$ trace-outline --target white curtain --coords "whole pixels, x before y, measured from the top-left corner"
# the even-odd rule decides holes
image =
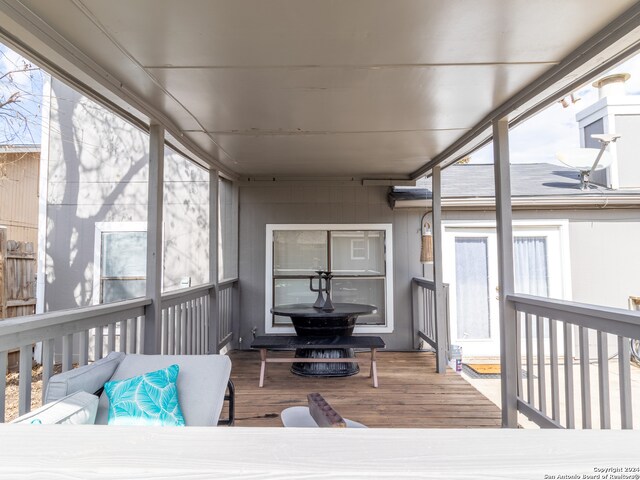
[[[547,259],[547,243],[545,237],[514,237],[514,244],[515,287],[516,293],[522,293],[540,296],[548,297],[549,293]]]
[[[459,339],[490,339],[489,305],[488,264],[487,246],[488,242],[486,237],[471,238],[467,237],[456,237],[455,242],[456,268],[456,300],[457,334]]]

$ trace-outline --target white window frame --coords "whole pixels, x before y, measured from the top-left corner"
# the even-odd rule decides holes
[[[271,311],[273,299],[273,231],[294,230],[352,231],[367,230],[377,230],[385,232],[385,260],[386,264],[385,275],[385,325],[356,325],[353,333],[392,333],[394,329],[394,305],[393,301],[394,291],[393,278],[394,274],[393,259],[393,247],[392,224],[267,224],[265,241],[266,249],[265,276],[265,334],[291,334],[296,332],[292,326],[283,326],[273,325]]]
[[[95,222],[94,252],[94,261],[92,301],[93,305],[99,305],[101,296],[101,267],[102,245],[102,234],[106,232],[147,232],[147,222]]]

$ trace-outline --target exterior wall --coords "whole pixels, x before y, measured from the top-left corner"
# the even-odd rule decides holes
[[[411,349],[413,345],[413,333],[411,303],[411,278],[422,275],[422,266],[419,262],[421,212],[413,211],[391,210],[387,202],[387,187],[299,185],[279,183],[274,185],[246,184],[240,186],[239,200],[240,210],[239,239],[240,243],[239,274],[241,298],[240,313],[241,322],[239,336],[244,340],[237,347],[244,349],[248,348],[252,337],[251,332],[255,326],[257,335],[264,335],[266,224],[344,224],[367,223],[391,223],[393,227],[394,295],[394,334],[382,335],[389,349]]]
[[[591,135],[604,133],[604,123],[603,119],[600,119],[584,127],[584,147],[599,149],[601,144],[595,139],[591,137]],[[611,181],[608,181],[608,169],[604,169],[593,172],[591,176],[591,181],[595,184],[606,186],[610,186]]]
[[[617,133],[622,134],[617,146],[617,154],[619,159],[624,159],[624,162],[619,162],[619,188],[623,189],[628,188],[640,189],[640,138],[637,133],[640,132],[640,114],[634,115],[616,115],[615,120]]]
[[[593,304],[622,308],[628,308],[628,296],[640,296],[640,283],[637,276],[640,271],[640,258],[637,254],[637,246],[640,235],[640,207],[636,209],[559,210],[515,210],[513,216],[514,220],[522,220],[569,219],[569,241],[571,273],[571,296],[569,300]],[[449,211],[444,211],[443,220],[495,220],[495,211]]]
[[[47,145],[42,145],[48,159],[47,172],[48,188],[46,201],[40,206],[46,214],[46,246],[40,245],[41,252],[46,248],[45,272],[45,312],[95,303],[93,282],[96,222],[147,222],[148,135],[56,80],[52,78],[49,124]],[[183,277],[190,277],[192,285],[208,281],[208,269],[201,267],[208,264],[208,173],[175,154],[169,152],[165,157],[164,290],[178,288]]]
[[[38,183],[40,152],[36,151],[9,153],[5,153],[0,150],[0,226],[7,226],[8,239],[25,242],[32,242],[37,249],[38,237]]]

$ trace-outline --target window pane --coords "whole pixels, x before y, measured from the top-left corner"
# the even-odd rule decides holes
[[[145,280],[102,280],[102,303],[109,303],[145,296]]]
[[[456,270],[456,298],[457,320],[457,334],[459,339],[490,339],[488,268],[487,238],[474,238],[456,237],[455,242]]]
[[[278,306],[301,303],[313,304],[317,297],[317,292],[311,292],[309,289],[309,280],[305,279],[276,279],[274,282],[274,289],[275,295],[274,302],[274,306]],[[274,323],[280,325],[287,325],[291,323],[289,317],[274,316]],[[317,288],[317,280],[314,284]]]
[[[378,276],[385,275],[385,260],[384,255],[385,231],[331,231],[331,246],[332,272],[337,275],[373,275]]]
[[[274,238],[273,242],[274,254],[274,275],[314,275],[316,270],[326,270],[327,264],[327,231],[322,231],[311,230],[309,231],[274,231]]]
[[[102,234],[102,268],[101,277],[107,277],[146,276],[146,232],[110,232]]]
[[[547,260],[547,242],[545,237],[519,237],[514,237],[515,292],[548,297],[549,294]]]
[[[377,306],[377,313],[368,315],[363,315],[358,317],[357,324],[378,325],[385,325],[385,279],[349,278],[334,278],[332,281],[332,300],[336,303],[352,303],[372,305]]]

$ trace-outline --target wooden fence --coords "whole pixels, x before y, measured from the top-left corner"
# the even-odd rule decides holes
[[[7,228],[0,228],[0,318],[7,318],[20,317],[24,315],[31,315],[35,314],[36,298],[36,255],[31,242],[19,242],[7,239]]]
[[[1,227],[0,232],[0,320],[34,314],[36,302],[36,257],[33,244],[29,242],[20,242],[7,239],[7,228]],[[9,354],[9,368],[13,370],[18,366],[18,352],[12,350]]]

